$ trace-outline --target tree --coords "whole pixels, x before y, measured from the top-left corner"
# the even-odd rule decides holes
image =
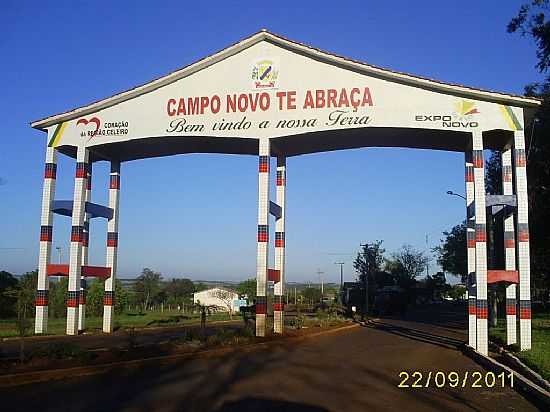
[[[463,299],[464,296],[466,292],[466,288],[464,286],[458,285],[454,285],[449,288],[448,293],[449,297],[453,299],[454,300],[458,300]]]
[[[366,291],[368,298],[368,305],[363,312],[363,314],[368,313],[374,302],[374,297],[376,286],[373,284],[376,278],[376,274],[381,272],[382,265],[384,261],[384,256],[385,250],[382,246],[383,240],[376,240],[376,241],[362,245],[362,250],[358,254],[353,264],[355,269],[358,274],[359,281],[364,285],[366,285]]]
[[[228,309],[231,320],[233,315],[233,310],[234,304],[235,292],[228,290],[220,288],[215,288],[210,293],[211,297],[214,297],[221,301],[224,307]]]
[[[97,279],[88,283],[87,296],[86,303],[87,301],[86,314],[94,316],[103,316],[103,301],[105,284],[104,280]],[[118,315],[123,313],[128,303],[128,292],[119,279],[115,279],[114,292],[114,312]]]
[[[49,289],[49,304],[48,315],[54,318],[65,318],[67,313],[66,302],[68,290],[68,277],[63,277],[57,282],[50,282]]]
[[[135,291],[138,297],[139,302],[143,304],[144,310],[147,310],[152,302],[156,297],[160,291],[160,282],[162,278],[160,273],[155,272],[148,268],[144,268],[141,275],[139,276],[135,285]]]
[[[353,264],[354,267],[358,274],[360,281],[364,283],[366,277],[368,277],[369,282],[376,272],[380,272],[384,261],[384,256],[385,250],[381,246],[383,241],[377,239],[376,241],[362,245],[362,251],[359,252]]]
[[[502,193],[502,156],[501,152],[497,151],[492,151],[490,157],[486,160],[485,165],[485,185],[487,194],[497,195]]]
[[[257,287],[257,283],[255,278],[251,278],[246,280],[239,283],[236,289],[237,293],[242,296],[246,295],[249,303],[256,299]]]
[[[25,273],[16,285],[8,290],[6,294],[16,299],[17,319],[16,324],[20,339],[20,358],[21,364],[25,359],[25,354],[24,350],[25,346],[25,338],[32,324],[29,318],[34,315],[33,311],[35,303],[35,296],[37,285],[38,271],[34,271]]]
[[[450,290],[450,286],[446,282],[445,274],[442,272],[438,272],[431,276],[427,276],[426,281],[426,285],[431,294],[432,298],[441,298]]]
[[[190,279],[173,279],[169,282],[165,284],[164,291],[169,303],[179,305],[191,299],[193,294],[195,291],[195,286]]]
[[[386,261],[386,269],[394,276],[395,284],[406,290],[410,290],[416,282],[416,277],[424,271],[429,260],[421,251],[418,251],[409,245],[403,245],[400,250],[392,254],[392,258]]]
[[[16,298],[5,292],[13,288],[17,285],[18,281],[11,273],[4,271],[0,271],[0,317],[5,318],[12,317],[16,315]]]
[[[314,304],[316,302],[320,302],[322,296],[321,291],[319,288],[310,287],[306,287],[301,292],[303,296],[310,304]]]
[[[550,201],[550,141],[546,138],[550,133],[550,78],[548,72],[550,65],[550,21],[546,18],[550,7],[550,0],[531,0],[530,3],[522,5],[516,17],[511,20],[507,28],[509,33],[519,33],[523,36],[530,36],[536,44],[536,55],[538,59],[536,66],[540,73],[547,75],[543,82],[528,84],[525,89],[527,95],[542,98],[543,101],[532,123],[526,125],[525,129],[527,158],[527,172],[528,180],[531,259],[532,293],[536,299],[548,302],[550,298],[550,209],[548,205]]]
[[[432,249],[437,256],[437,262],[444,271],[456,276],[460,276],[462,283],[466,283],[468,274],[467,265],[467,245],[466,238],[467,226],[465,222],[453,227],[450,232],[445,231],[443,234],[445,238],[440,240],[440,245]]]

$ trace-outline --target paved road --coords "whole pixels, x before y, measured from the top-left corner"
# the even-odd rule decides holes
[[[470,388],[439,388],[403,389],[398,387],[400,371],[456,371],[461,374],[483,369],[455,348],[465,338],[463,317],[444,307],[416,314],[414,319],[402,320],[383,319],[373,327],[359,327],[340,334],[308,339],[300,343],[251,353],[233,354],[217,358],[190,360],[172,365],[118,371],[109,375],[67,379],[63,381],[6,389],[0,392],[3,410],[78,411],[304,411],[318,412],[327,411],[527,411],[537,410],[511,388],[474,389]]]

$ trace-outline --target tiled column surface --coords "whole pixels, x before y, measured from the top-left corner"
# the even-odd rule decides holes
[[[276,202],[281,208],[281,217],[276,221],[275,244],[275,269],[279,270],[280,276],[279,282],[275,283],[274,290],[274,332],[281,334],[284,332],[284,307],[285,269],[285,219],[286,205],[285,201],[286,189],[286,158],[280,155],[277,159],[276,192]]]
[[[47,266],[50,262],[51,256],[53,226],[53,214],[51,210],[51,203],[54,198],[56,182],[57,156],[57,152],[55,148],[47,146],[46,155],[44,181],[43,190],[41,220],[40,241],[37,290],[35,304],[36,308],[35,321],[35,334],[47,333],[48,313],[48,302],[49,282],[47,274]]]
[[[89,152],[84,146],[78,148],[73,202],[72,223],[69,266],[68,296],[67,299],[67,321],[66,334],[75,336],[78,332],[78,323],[79,301],[82,259],[82,247],[84,236],[85,197],[87,177],[87,167]]]
[[[516,331],[516,316],[517,312],[516,308],[517,304],[516,299],[516,295],[517,291],[516,284],[508,284],[506,287],[506,314],[507,346],[517,342]],[[506,217],[504,221],[504,237],[505,259],[505,270],[516,270],[516,255],[515,250],[516,246],[514,228],[514,214]],[[502,175],[503,195],[513,195],[512,168],[512,152],[511,147],[506,147],[502,153]]]
[[[85,329],[86,304],[87,284],[85,277],[81,277],[80,285],[79,302],[78,330],[81,331]],[[82,257],[82,265],[88,265],[89,230],[90,224],[90,213],[85,213],[83,228]],[[85,197],[85,202],[91,201],[92,170],[92,162],[87,162],[87,173]]]
[[[517,248],[518,258],[519,280],[519,305],[520,325],[519,332],[520,350],[526,350],[531,349],[531,311],[530,288],[530,262],[529,239],[528,214],[528,201],[527,186],[526,163],[524,131],[516,131],[514,134],[514,157],[515,177],[517,201],[517,234],[518,244]]]
[[[474,169],[472,161],[472,151],[465,152],[465,169],[466,197],[467,215],[466,219],[467,227],[467,265],[468,277],[467,281],[468,291],[468,308],[469,330],[469,338],[468,343],[474,350],[477,346],[477,338],[476,293],[475,259],[476,255],[475,222],[475,215],[469,206],[474,205],[474,196],[475,192],[474,185]]]
[[[488,355],[488,324],[487,319],[488,315],[487,294],[487,261],[486,230],[486,212],[484,172],[483,139],[482,135],[480,131],[475,131],[472,133],[473,139],[473,155],[474,177],[475,199],[475,229],[476,251],[475,255],[476,265],[476,306],[477,326],[476,330],[477,336],[477,351],[484,355]]]
[[[109,206],[113,211],[113,217],[108,223],[106,266],[111,268],[111,276],[105,280],[103,326],[103,332],[108,333],[112,333],[113,329],[114,297],[114,290],[117,266],[118,232],[119,206],[120,182],[120,161],[111,161],[111,168],[109,190]]]
[[[267,281],[268,259],[269,237],[269,227],[268,223],[269,215],[269,176],[270,154],[270,144],[269,139],[265,138],[259,140],[259,181],[258,204],[257,254],[257,288],[256,311],[256,336],[265,336],[267,307]]]

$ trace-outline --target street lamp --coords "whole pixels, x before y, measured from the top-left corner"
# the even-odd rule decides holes
[[[449,195],[457,196],[465,200],[467,199],[462,195],[449,190],[449,191],[445,192]]]

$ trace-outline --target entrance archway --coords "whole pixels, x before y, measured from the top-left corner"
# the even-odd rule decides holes
[[[530,349],[530,293],[529,244],[524,126],[540,103],[536,99],[454,85],[383,69],[318,50],[265,31],[261,31],[219,52],[161,78],[89,105],[33,122],[31,127],[48,132],[42,214],[35,333],[46,333],[48,312],[48,275],[63,273],[69,277],[67,334],[77,334],[85,303],[85,290],[81,286],[81,278],[92,275],[105,277],[104,314],[103,331],[110,333],[113,327],[113,290],[117,267],[118,215],[121,164],[131,160],[188,153],[232,153],[258,156],[258,199],[256,335],[264,336],[267,308],[267,280],[275,281],[275,332],[283,333],[285,266],[285,216],[286,158],[302,154],[361,147],[405,147],[456,151],[465,153],[465,177],[468,224],[469,316],[469,345],[487,354],[487,282],[502,281],[507,283],[507,307],[508,343],[515,343],[516,318],[519,313],[519,343],[522,349]],[[506,267],[492,273],[487,266],[486,205],[494,201],[485,195],[483,150],[487,148],[503,151],[503,192],[501,201],[511,206],[502,215],[505,227]],[[73,220],[69,264],[57,268],[51,264],[52,214],[61,210]],[[107,255],[105,267],[87,265],[87,221],[95,215],[108,218]],[[75,190],[72,202],[60,205],[54,200],[57,152],[76,158]],[[111,164],[108,207],[88,202],[91,163],[108,160]],[[269,214],[275,216],[275,268],[268,268]],[[271,157],[276,158],[276,200],[269,199]]]

